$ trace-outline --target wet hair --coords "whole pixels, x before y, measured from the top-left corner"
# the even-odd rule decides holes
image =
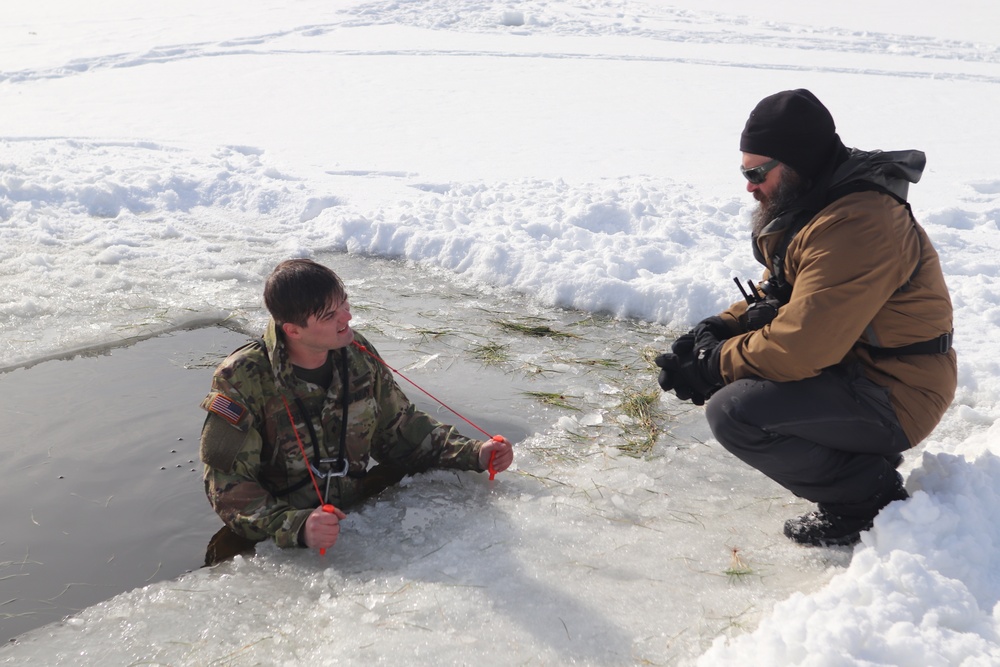
[[[266,280],[264,291],[265,306],[278,325],[288,323],[304,327],[310,316],[318,316],[326,310],[330,304],[346,298],[346,289],[340,278],[330,269],[309,259],[291,259],[279,263]]]

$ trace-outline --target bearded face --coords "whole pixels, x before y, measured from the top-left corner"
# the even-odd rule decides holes
[[[754,190],[753,195],[758,204],[751,217],[753,235],[755,236],[791,204],[808,190],[809,184],[792,169],[786,167],[781,170],[779,184],[770,196],[764,194],[761,189]]]

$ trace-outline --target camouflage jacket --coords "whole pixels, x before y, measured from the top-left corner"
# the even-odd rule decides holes
[[[335,372],[329,391],[297,377],[272,320],[262,342],[251,343],[233,352],[214,372],[211,391],[201,405],[209,413],[202,429],[201,447],[206,493],[216,512],[231,529],[248,539],[260,541],[272,537],[280,547],[297,546],[300,529],[319,501],[303,456],[303,448],[315,465],[317,457],[339,459],[343,427],[344,391],[341,350],[332,351]],[[330,479],[328,502],[338,506],[347,506],[363,497],[363,479],[371,459],[414,473],[436,467],[480,471],[478,456],[482,443],[462,436],[456,430],[415,409],[393,379],[392,371],[352,344],[345,349],[348,374],[348,404],[344,456],[349,466],[349,475]],[[356,334],[356,341],[378,356],[368,341]],[[326,492],[326,481],[317,479],[321,492]]]

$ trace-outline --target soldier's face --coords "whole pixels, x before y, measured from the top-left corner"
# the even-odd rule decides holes
[[[329,350],[342,348],[352,343],[354,339],[354,333],[349,324],[352,318],[349,302],[346,297],[340,302],[331,302],[323,312],[317,315],[310,316],[305,327],[299,328],[298,343],[318,350],[322,349]]]

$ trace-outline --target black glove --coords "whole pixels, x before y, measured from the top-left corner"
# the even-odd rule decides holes
[[[767,296],[763,299],[750,304],[741,318],[741,322],[748,332],[760,329],[771,322],[777,316],[780,306],[780,302],[774,297]]]
[[[673,391],[679,400],[690,400],[696,405],[703,405],[705,401],[705,396],[701,394],[696,394],[686,379],[687,375],[691,372],[689,368],[684,368],[686,363],[689,367],[694,361],[693,354],[682,357],[673,353],[665,353],[658,356],[654,361],[661,369],[658,378],[658,383],[664,391]]]
[[[658,383],[663,391],[670,391],[675,388],[676,380],[679,375],[680,358],[679,355],[672,353],[664,353],[659,355],[654,359],[654,363],[661,369],[658,376]]]
[[[671,345],[671,349],[674,354],[681,356],[686,356],[692,354],[695,346],[695,332],[693,330],[678,337]]]
[[[710,348],[715,346],[732,335],[725,321],[720,317],[716,315],[706,318],[696,324],[692,330],[678,337],[670,346],[670,350],[677,358],[688,359],[694,356],[695,349]],[[669,367],[664,366],[662,362],[668,355],[662,354],[653,361],[660,369],[660,375],[656,379],[663,391],[670,391],[676,388],[680,367],[679,363],[669,362]],[[681,386],[679,397],[682,401],[693,400],[693,396],[686,386]],[[694,405],[700,405],[705,402],[703,397],[700,403],[696,401]]]
[[[713,341],[722,341],[732,337],[732,333],[729,327],[721,317],[717,316],[713,316],[704,319],[698,323],[692,331],[696,340],[695,347],[698,348],[708,345]]]
[[[733,336],[729,328],[720,316],[712,316],[701,321],[690,331],[677,338],[671,345],[671,351],[678,356],[687,356],[693,353],[694,349],[699,346],[699,340],[703,346],[709,344],[711,339],[719,341],[725,340]]]
[[[679,355],[672,352],[659,355],[654,362],[661,370],[657,381],[665,392],[673,390],[679,400],[689,400],[696,405],[703,405],[706,400],[724,385],[719,366],[719,353],[721,342],[717,340],[709,341],[706,336],[706,344],[687,355]]]
[[[670,391],[674,389],[675,378],[677,369],[676,367],[666,368],[662,362],[671,353],[666,353],[657,356],[654,360],[654,363],[661,368],[658,378],[658,382],[663,391]],[[695,344],[695,334],[693,330],[678,337],[671,345],[673,356],[686,358],[693,355]]]

